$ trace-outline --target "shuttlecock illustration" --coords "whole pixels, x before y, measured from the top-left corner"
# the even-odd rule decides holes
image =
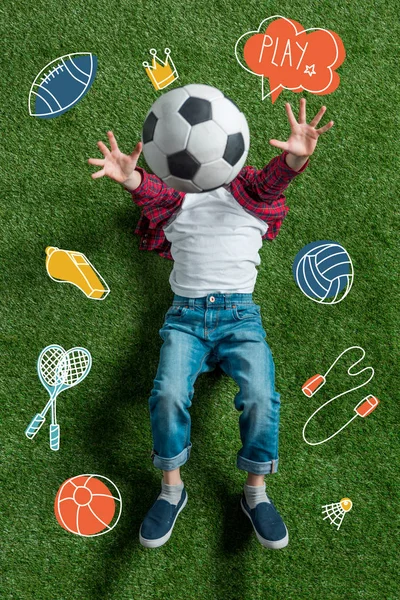
[[[323,514],[325,514],[324,520],[329,519],[330,523],[337,526],[337,529],[339,529],[346,513],[350,511],[353,505],[351,500],[348,498],[342,498],[340,502],[329,504],[323,506]]]

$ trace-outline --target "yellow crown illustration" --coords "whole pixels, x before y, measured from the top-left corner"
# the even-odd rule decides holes
[[[164,63],[157,55],[157,50],[153,48],[149,50],[153,57],[151,66],[147,61],[143,62],[146,72],[156,90],[164,89],[179,77],[174,64],[170,56],[170,48],[164,48],[166,59]]]

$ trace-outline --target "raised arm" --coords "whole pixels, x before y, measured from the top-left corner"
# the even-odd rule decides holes
[[[111,150],[100,140],[97,144],[104,157],[103,159],[95,158],[89,158],[87,163],[101,167],[103,168],[90,176],[95,179],[106,176],[119,183],[128,191],[131,193],[133,201],[139,206],[143,207],[148,215],[151,216],[153,209],[157,209],[160,207],[171,207],[184,195],[169,187],[156,175],[147,173],[143,168],[137,166],[137,162],[142,150],[142,143],[138,142],[133,152],[129,155],[123,154],[119,149],[114,135],[111,130],[107,132]]]
[[[309,123],[308,125],[306,121],[306,99],[301,97],[298,122],[294,116],[290,104],[286,103],[285,107],[291,129],[291,133],[286,143],[275,139],[270,140],[270,144],[283,150],[287,151],[286,162],[289,167],[296,171],[300,171],[314,151],[318,140],[319,136],[327,131],[333,126],[334,122],[330,121],[325,125],[318,129],[315,128],[326,111],[326,107],[324,105]]]
[[[253,167],[245,167],[243,171],[245,184],[254,198],[262,201],[271,206],[284,206],[285,200],[283,193],[293,179],[297,177],[307,166],[309,158],[315,149],[319,136],[333,126],[333,120],[319,129],[314,129],[327,109],[324,105],[308,125],[306,121],[306,101],[303,97],[300,101],[299,121],[297,122],[293,114],[290,104],[286,103],[286,110],[291,130],[291,134],[286,142],[274,139],[270,139],[270,144],[285,151],[281,154],[275,157],[263,168],[258,170]]]
[[[142,150],[142,143],[138,142],[133,152],[129,155],[123,154],[119,149],[114,135],[112,131],[108,131],[107,133],[110,144],[111,152],[102,141],[98,141],[97,144],[104,157],[103,159],[89,158],[87,163],[102,167],[102,169],[96,172],[91,175],[92,179],[96,179],[101,177],[106,176],[123,185],[131,192],[140,185],[142,179],[140,174],[136,169],[137,162]]]

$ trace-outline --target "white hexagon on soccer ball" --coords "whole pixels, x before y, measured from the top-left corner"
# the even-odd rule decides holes
[[[245,144],[245,148],[246,154],[248,153],[250,144],[250,133],[246,117],[242,112],[240,115],[241,119],[241,123],[238,127],[238,131],[240,131],[243,135],[244,140]]]
[[[218,98],[223,98],[224,96],[222,92],[217,88],[208,85],[202,84],[189,84],[183,87],[188,93],[192,97],[196,98],[200,98],[211,102]]]
[[[144,152],[146,161],[154,173],[157,173],[158,177],[163,178],[169,175],[169,169],[166,155],[158,147],[152,140],[144,146],[146,152]]]
[[[160,119],[157,123],[155,128],[153,140],[160,150],[166,154],[167,156],[183,150],[186,148],[188,141],[191,128],[190,124],[178,113],[168,114],[168,118]]]
[[[186,92],[184,87],[180,87],[169,91],[158,98],[152,105],[151,110],[159,120],[165,117],[169,118],[171,114],[177,112],[184,102],[191,96]]]
[[[188,140],[187,149],[192,156],[201,164],[213,161],[223,157],[227,143],[227,134],[213,121],[209,120],[193,126],[190,131],[189,142]]]
[[[209,163],[203,164],[201,166],[193,178],[193,183],[203,190],[208,190],[220,187],[225,183],[227,183],[231,181],[232,166],[227,163],[223,158],[219,158],[219,159]]]
[[[234,103],[224,97],[213,100],[211,105],[212,109],[212,119],[228,134],[234,134],[242,129],[241,125],[242,121],[241,117],[241,113]]]
[[[230,175],[229,179],[224,182],[226,183],[230,183],[239,173],[243,167],[246,161],[248,153],[246,149],[244,153],[242,156],[239,161],[235,164]]]
[[[170,175],[163,180],[168,186],[173,188],[173,189],[181,191],[185,193],[200,193],[204,190],[194,184],[192,180],[184,179]]]

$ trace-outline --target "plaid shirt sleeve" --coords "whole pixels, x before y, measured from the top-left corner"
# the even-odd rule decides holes
[[[282,192],[287,188],[291,181],[307,167],[308,161],[300,171],[295,171],[288,166],[285,159],[287,152],[273,158],[264,168],[258,170],[252,166],[244,167],[233,181],[229,184],[229,188],[234,197],[243,207],[263,220],[268,223],[268,230],[262,237],[271,240],[276,237],[289,208],[285,203],[286,199]],[[156,175],[147,173],[143,168],[136,167],[142,178],[141,184],[135,190],[130,191],[133,201],[142,208],[142,213],[134,233],[140,236],[140,242],[139,249],[158,252],[160,256],[173,260],[171,253],[171,245],[165,237],[163,227],[181,205],[185,196],[184,192],[179,192],[168,186]]]
[[[305,170],[308,165],[309,159],[299,171],[296,171],[287,165],[286,161],[287,151],[273,158],[264,168],[257,170],[253,167],[247,167],[247,181],[248,191],[254,197],[270,205],[283,197],[282,192],[286,189],[293,179]]]
[[[154,174],[150,174],[140,167],[136,167],[142,178],[141,184],[134,190],[130,191],[133,202],[142,208],[142,212],[136,227],[134,233],[140,237],[139,249],[146,251],[155,251],[162,257],[167,258],[172,261],[171,249],[171,245],[166,238],[163,230],[163,226],[171,217],[182,204],[185,194],[177,191],[172,188],[167,186],[163,181]]]
[[[266,166],[259,170],[252,166],[245,166],[231,184],[231,191],[240,204],[267,222],[268,230],[263,237],[270,240],[276,237],[289,210],[283,193],[293,179],[305,170],[309,163],[309,159],[298,172],[287,165],[286,160],[286,151],[271,160]]]
[[[142,213],[146,216],[149,221],[149,227],[154,228],[164,221],[168,219],[182,202],[185,194],[177,191],[165,184],[160,178],[153,174],[150,174],[140,167],[135,168],[141,174],[142,180],[140,185],[134,190],[130,192],[133,200],[138,206],[142,207]]]

